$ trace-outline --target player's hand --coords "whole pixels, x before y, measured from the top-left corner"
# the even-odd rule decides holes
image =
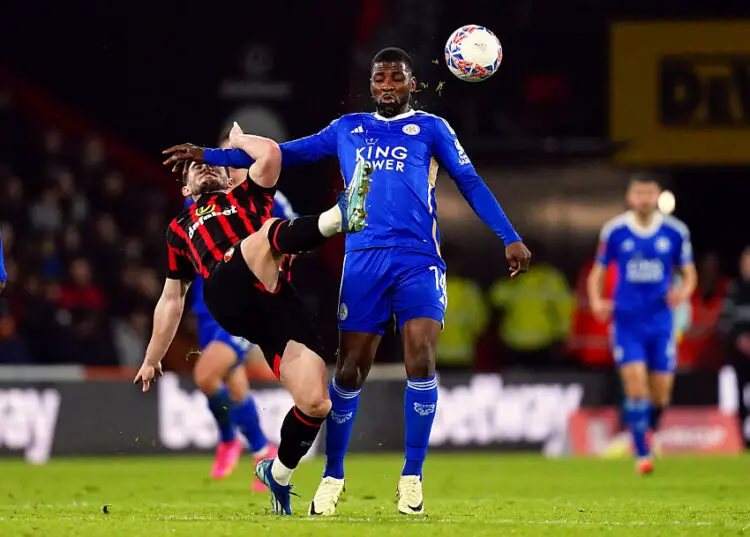
[[[135,384],[142,383],[142,392],[147,392],[150,388],[151,384],[156,381],[156,379],[162,376],[163,372],[161,362],[154,365],[147,363],[145,359],[133,382]]]
[[[4,281],[0,281],[0,294],[2,294],[2,292],[4,289],[6,285],[6,282]]]
[[[229,146],[236,149],[240,148],[239,145],[241,137],[244,133],[238,123],[235,121],[229,133]]]
[[[596,320],[600,322],[606,322],[610,317],[614,309],[612,301],[603,299],[599,299],[591,302],[590,304],[592,312]]]
[[[521,273],[527,272],[529,268],[531,260],[531,253],[522,241],[516,241],[506,246],[505,255],[510,267],[510,276],[514,277]]]
[[[672,288],[668,291],[667,298],[667,303],[671,308],[675,308],[683,304],[688,298],[680,288]]]
[[[190,143],[186,143],[170,147],[161,153],[169,156],[162,164],[166,166],[170,166],[173,172],[181,171],[182,168],[192,162],[202,163],[204,158],[204,148]]]

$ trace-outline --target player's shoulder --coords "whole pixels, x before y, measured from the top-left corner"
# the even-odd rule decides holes
[[[688,236],[689,234],[689,228],[684,222],[677,218],[671,215],[664,215],[662,224],[664,228],[669,230],[683,237]]]
[[[455,132],[448,121],[444,118],[438,115],[429,113],[424,111],[416,111],[414,115],[414,120],[416,122],[434,127],[445,127],[451,134],[455,135]]]
[[[351,113],[345,114],[337,118],[331,122],[331,125],[335,125],[339,128],[344,128],[348,126],[355,127],[372,118],[372,114],[368,113],[360,112],[355,113]]]
[[[178,216],[172,219],[169,223],[166,229],[165,234],[166,239],[169,244],[176,238],[177,234],[175,228],[179,226],[179,222],[180,214]]]
[[[600,237],[605,240],[609,239],[613,235],[619,231],[626,230],[628,222],[628,213],[621,213],[611,218],[603,224],[600,233]]]
[[[185,206],[169,223],[166,230],[166,235],[168,239],[173,238],[178,238],[182,229],[187,221],[191,220],[191,207],[195,204],[187,204],[186,202]]]

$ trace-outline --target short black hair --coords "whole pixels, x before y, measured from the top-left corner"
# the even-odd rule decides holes
[[[410,56],[403,49],[395,47],[389,47],[383,49],[372,58],[371,65],[371,69],[377,63],[389,62],[404,63],[409,71],[412,72],[412,61]]]
[[[638,173],[631,176],[629,182],[630,186],[637,183],[651,183],[656,184],[660,188],[662,187],[661,183],[659,179],[656,175],[648,173]]]

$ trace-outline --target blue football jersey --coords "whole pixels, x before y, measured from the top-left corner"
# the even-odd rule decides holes
[[[440,237],[438,225],[435,189],[439,164],[444,167],[466,199],[507,243],[520,239],[509,224],[496,224],[482,214],[501,214],[500,207],[488,191],[492,207],[485,211],[475,206],[475,191],[486,188],[449,124],[443,118],[424,112],[412,110],[398,116],[385,118],[376,113],[357,113],[345,115],[335,120],[317,134],[281,144],[284,166],[314,161],[327,157],[338,157],[345,185],[351,181],[357,161],[365,160],[374,168],[366,209],[367,213],[366,226],[360,233],[346,235],[346,251],[387,247],[396,247],[434,254],[439,254]]]
[[[614,321],[643,324],[658,330],[673,330],[672,313],[666,301],[668,291],[674,280],[676,269],[693,262],[693,256],[688,227],[675,217],[657,214],[653,223],[647,229],[637,225],[633,212],[626,212],[614,218],[602,227],[596,262],[606,267],[613,261],[619,269],[614,297]]]
[[[203,279],[197,275],[191,287],[192,295],[192,312],[200,318],[204,316],[211,317],[207,309],[203,300]],[[281,192],[277,190],[274,196],[274,204],[271,217],[275,217],[289,220],[297,217],[298,215],[294,210],[288,199]],[[185,208],[191,206],[194,202],[189,196],[185,201]]]

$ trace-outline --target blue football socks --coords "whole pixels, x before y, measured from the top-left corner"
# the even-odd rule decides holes
[[[647,457],[650,455],[646,436],[650,423],[650,403],[648,399],[637,399],[627,398],[624,405],[624,409],[625,419],[630,429],[632,435],[636,453],[639,458]]]
[[[208,397],[208,406],[215,419],[219,429],[220,439],[221,442],[226,442],[234,440],[236,436],[235,426],[231,417],[230,410],[233,404],[227,390],[226,386],[222,385],[218,390]]]
[[[344,458],[351,434],[358,407],[360,390],[348,390],[339,386],[334,377],[329,386],[329,392],[332,403],[332,409],[326,420],[326,441],[325,445],[326,457],[326,463],[323,476],[344,479]]]
[[[422,468],[426,457],[430,435],[436,412],[438,397],[438,386],[437,379],[435,375],[422,379],[407,379],[404,401],[405,425],[405,463],[401,475],[413,475],[422,476]]]
[[[266,437],[261,428],[258,411],[252,395],[248,395],[244,401],[232,404],[230,416],[233,422],[235,422],[239,428],[241,433],[247,438],[253,453],[257,453],[263,450],[267,446],[268,442]]]

